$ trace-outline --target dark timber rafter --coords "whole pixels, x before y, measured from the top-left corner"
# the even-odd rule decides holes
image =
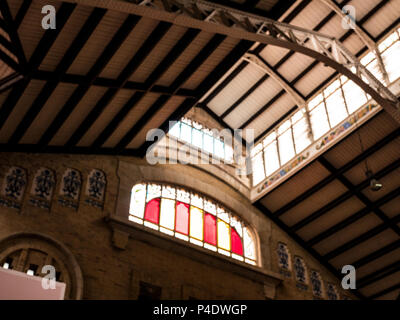
[[[72,146],[76,145],[90,127],[96,120],[108,104],[122,88],[136,70],[160,40],[167,32],[172,25],[170,23],[160,22],[155,28],[145,42],[131,59],[121,72],[117,79],[117,83],[119,84],[118,88],[112,88],[108,89],[80,125],[67,142],[67,146]]]
[[[213,36],[209,42],[206,45],[199,53],[189,64],[178,76],[173,82],[170,87],[173,92],[176,92],[183,83],[191,76],[192,72],[198,68],[216,49],[222,42],[226,37],[218,34]],[[119,142],[116,147],[117,150],[120,150],[126,147],[133,139],[136,135],[154,115],[168,101],[170,96],[161,95],[145,113],[141,118],[125,135]]]
[[[38,144],[42,147],[44,147],[50,142],[52,138],[64,122],[72,112],[73,110],[89,89],[91,85],[100,74],[105,67],[128,36],[140,19],[140,16],[129,15],[115,34],[102,53],[86,75],[87,80],[85,84],[78,86],[68,100],[41,138]]]
[[[15,85],[7,97],[0,110],[0,129],[1,129],[11,113],[14,107],[17,103],[21,95],[28,86],[30,82],[31,78],[30,74],[37,69],[45,57],[47,53],[57,38],[57,37],[62,30],[68,19],[76,6],[76,4],[67,3],[63,3],[57,13],[57,29],[54,30],[50,29],[46,31],[40,41],[32,55],[25,69],[26,77]]]
[[[105,14],[107,10],[96,8],[92,12],[79,33],[74,40],[56,68],[54,72],[54,79],[47,81],[44,87],[34,101],[32,105],[21,121],[8,142],[12,144],[17,143],[21,139],[43,107],[60,82],[61,76],[67,71],[94,30]]]
[[[385,146],[391,142],[395,139],[400,136],[400,129],[396,129],[388,135],[380,140],[372,146],[367,149],[363,153],[359,155],[336,171],[335,173],[330,175],[321,181],[298,196],[287,204],[282,207],[274,212],[274,215],[278,216],[282,215],[294,207],[298,204],[311,196],[325,186],[337,178],[338,175],[344,173],[365,159]]]
[[[147,92],[154,89],[156,81],[162,76],[177,57],[179,57],[200,32],[199,30],[192,29],[188,29],[183,36],[182,36],[159,64],[148,77],[145,81],[144,86]],[[104,143],[125,117],[137,104],[140,101],[144,94],[140,92],[136,92],[127,102],[113,119],[96,139],[92,145],[93,148],[99,148]],[[175,93],[178,94],[179,90]]]

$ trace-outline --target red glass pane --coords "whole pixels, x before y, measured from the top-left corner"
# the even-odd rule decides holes
[[[160,199],[158,198],[154,199],[153,199],[147,203],[144,216],[145,220],[146,220],[153,223],[158,224],[159,222],[160,202]]]
[[[176,207],[176,225],[175,230],[180,233],[187,235],[188,235],[189,225],[189,204],[184,203],[180,202],[177,202]]]
[[[217,234],[216,217],[210,214],[206,213],[205,215],[204,226],[204,241],[208,243],[215,246],[217,243]]]
[[[231,228],[231,242],[232,252],[239,255],[243,255],[243,247],[241,239],[239,235],[236,231],[235,228]]]

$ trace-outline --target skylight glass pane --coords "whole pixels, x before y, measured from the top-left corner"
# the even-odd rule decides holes
[[[130,214],[143,219],[145,206],[146,190],[146,185],[142,184],[138,184],[133,187],[131,194],[131,199],[129,212]]]
[[[188,235],[189,229],[189,205],[185,203],[179,202],[177,202],[176,209],[176,231],[185,235]]]
[[[262,181],[265,177],[264,166],[262,154],[262,152],[259,152],[252,160],[252,173],[253,185],[255,185]]]
[[[258,152],[262,151],[263,146],[262,143],[258,143],[257,145],[252,148],[251,153],[251,157],[252,157],[258,153]]]
[[[274,132],[270,133],[264,140],[263,143],[264,147],[268,145],[270,143],[276,139],[276,132]]]
[[[212,154],[213,152],[213,144],[214,140],[213,136],[212,136],[208,134],[204,134],[203,138],[204,140],[203,149],[208,152]]]
[[[160,200],[158,197],[157,199],[153,199],[149,202],[147,203],[145,211],[145,220],[146,220],[155,224],[158,224],[159,222],[160,201]]]
[[[274,142],[267,146],[264,150],[265,168],[267,177],[268,176],[270,175],[274,172],[280,167],[279,163],[279,159],[277,147],[277,143],[275,140]]]
[[[292,124],[293,124],[300,120],[304,117],[304,109],[297,111],[291,118],[292,122]]]
[[[364,57],[360,59],[360,62],[365,66],[367,66],[374,58],[375,60],[375,54],[373,52],[369,52],[369,53],[364,56]]]
[[[230,144],[225,143],[225,159],[228,163],[232,163],[233,161],[233,150],[232,146],[228,145]]]
[[[169,199],[164,199],[164,197],[161,201],[160,223],[160,226],[164,227],[171,230],[174,230],[175,224],[175,200]]]
[[[358,109],[367,102],[367,98],[363,90],[356,84],[352,81],[348,80],[343,86],[343,90],[348,109],[349,113],[351,114]]]
[[[311,100],[310,101],[308,104],[309,111],[310,110],[311,110],[315,107],[320,103],[322,102],[323,98],[323,97],[322,93],[318,95]]]
[[[230,251],[230,228],[228,224],[223,221],[219,219],[218,220],[218,247],[225,250]]]
[[[281,167],[282,166],[286,163],[292,158],[293,158],[295,154],[291,130],[288,130],[280,136],[278,138],[279,151],[281,163]]]
[[[193,127],[192,132],[192,144],[197,147],[199,148],[203,148],[203,132],[201,130],[195,129]]]
[[[378,46],[379,51],[382,52],[393,44],[398,38],[398,37],[396,33],[397,32],[393,32],[390,36],[388,36],[385,40],[381,42]]]
[[[212,245],[217,245],[217,230],[216,217],[210,214],[206,213],[205,215],[204,222],[205,223],[204,230],[204,241]]]
[[[325,133],[330,129],[325,109],[323,103],[320,104],[320,105],[310,112],[310,119],[312,127],[314,138],[315,140],[318,139]]]
[[[296,153],[298,153],[302,151],[311,144],[311,141],[308,134],[309,130],[307,121],[304,117],[302,120],[293,125],[293,132],[295,143]]]
[[[224,144],[221,140],[217,139],[214,139],[214,152],[216,156],[222,159],[224,158]]]
[[[342,121],[348,116],[345,104],[343,99],[342,92],[340,89],[336,91],[326,99],[326,104],[328,112],[330,123],[332,127],[334,127]]]
[[[278,130],[278,134],[281,134],[290,127],[291,123],[290,120],[291,119],[287,120],[284,122],[283,123],[283,124],[279,126]]]
[[[179,121],[175,123],[169,131],[168,134],[177,138],[181,137],[180,136],[180,125],[181,123]]]
[[[367,68],[379,81],[383,82],[383,75],[382,73],[379,65],[377,59],[374,60],[368,64]]]
[[[203,239],[203,210],[199,209],[195,207],[191,206],[190,211],[190,236],[198,240],[202,241]]]
[[[339,88],[340,84],[340,80],[338,79],[336,80],[329,85],[324,91],[325,98],[326,97],[327,97],[331,94],[338,88]]]
[[[384,62],[386,70],[388,74],[389,80],[391,82],[395,81],[396,79],[400,77],[400,41],[398,41],[388,49],[382,54],[382,58]]]
[[[186,142],[191,143],[192,133],[192,127],[189,125],[185,123],[183,123],[182,122],[181,127],[180,139]]]

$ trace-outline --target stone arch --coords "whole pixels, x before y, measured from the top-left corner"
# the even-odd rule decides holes
[[[60,272],[61,278],[66,284],[65,299],[69,299],[78,300],[82,299],[83,291],[83,277],[80,267],[71,251],[62,243],[55,239],[47,235],[39,233],[34,233],[23,232],[10,235],[4,238],[0,239],[0,264],[9,257],[17,258],[13,269],[17,271],[26,272],[27,265],[29,265],[29,252],[33,252],[36,254],[42,254],[48,264],[54,263]]]

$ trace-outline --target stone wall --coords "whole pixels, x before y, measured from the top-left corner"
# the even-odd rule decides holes
[[[324,283],[334,283],[338,289],[341,285],[334,277],[272,222],[250,204],[248,200],[229,185],[202,170],[186,165],[165,165],[149,166],[144,160],[127,157],[8,153],[0,153],[0,199],[0,240],[16,233],[38,233],[52,238],[67,246],[79,265],[83,276],[83,299],[137,299],[141,290],[146,290],[146,284],[161,287],[161,299],[313,299],[310,282],[307,290],[297,288],[292,265],[285,272],[278,264],[277,246],[280,241],[288,246],[291,260],[296,254],[306,261],[307,271],[314,269],[320,272]],[[257,244],[259,248],[259,266],[254,267],[192,246],[149,230],[140,230],[127,221],[130,194],[130,190],[137,181],[156,181],[172,183],[196,190],[220,202],[251,225],[258,235]],[[4,195],[4,177],[11,167],[19,167],[26,170],[27,182],[20,200],[14,200],[21,205],[19,209],[7,205],[7,200],[13,199]],[[49,209],[32,200],[38,186],[32,187],[33,179],[40,168],[50,169],[54,174],[54,190],[46,199]],[[76,206],[66,204],[64,197],[60,194],[62,179],[67,169],[73,169],[80,173],[82,182],[81,189],[75,201]],[[103,172],[106,178],[104,198],[93,197],[88,190],[88,176],[93,174],[93,169]]]

